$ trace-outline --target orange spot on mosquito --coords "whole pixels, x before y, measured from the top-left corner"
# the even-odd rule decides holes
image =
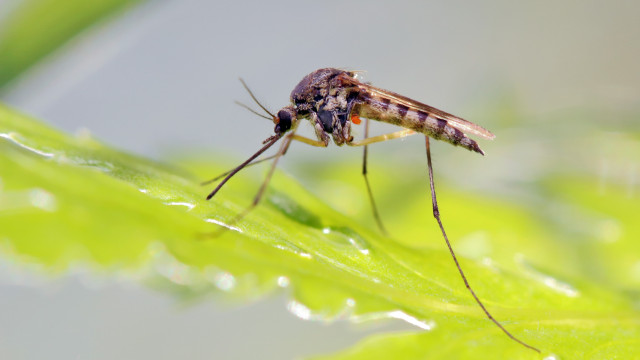
[[[361,120],[358,115],[352,115],[351,118],[351,122],[352,122],[357,125],[359,125],[361,122]]]

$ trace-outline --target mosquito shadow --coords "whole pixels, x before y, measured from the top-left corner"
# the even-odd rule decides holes
[[[319,229],[324,228],[323,223],[320,217],[313,213],[285,194],[280,192],[272,192],[266,199],[268,203],[279,210],[290,219],[298,223],[311,227]]]

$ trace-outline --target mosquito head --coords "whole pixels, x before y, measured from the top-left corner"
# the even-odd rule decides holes
[[[246,84],[243,79],[240,79],[241,83],[255,102],[269,116],[261,114],[242,103],[236,101],[237,104],[245,108],[255,114],[266,119],[274,121],[275,126],[274,131],[276,137],[279,137],[291,129],[297,122],[297,110],[292,106],[288,106],[282,109],[275,115],[259,102],[253,93]],[[268,138],[265,142],[266,143],[272,138]]]
[[[274,131],[277,135],[281,135],[285,133],[291,129],[295,124],[298,121],[297,116],[297,112],[293,106],[287,106],[279,111],[276,116],[273,117],[273,121],[275,125]]]

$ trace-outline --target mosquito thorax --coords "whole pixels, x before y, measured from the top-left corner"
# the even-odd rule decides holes
[[[294,122],[297,121],[297,113],[295,109],[291,106],[287,106],[279,111],[272,121],[276,124],[274,130],[276,134],[282,134],[286,132],[291,129]]]

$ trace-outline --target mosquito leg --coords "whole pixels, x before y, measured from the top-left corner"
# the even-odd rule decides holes
[[[217,237],[235,224],[241,220],[252,210],[258,205],[261,200],[268,185],[275,171],[278,161],[287,150],[293,138],[293,133],[292,135],[287,136],[281,146],[277,153],[273,156],[274,160],[265,179],[262,184],[260,188],[254,198],[252,204],[239,214],[226,224],[228,226],[220,228],[221,229],[212,235],[215,237]]]
[[[405,129],[400,131],[368,138],[358,141],[347,142],[346,144],[350,146],[365,146],[374,143],[381,142],[398,138],[401,138],[416,134],[416,132],[412,130]]]
[[[360,141],[354,141],[346,142],[347,145],[352,146],[364,146],[362,175],[363,174],[370,202],[375,220],[379,228],[383,235],[388,236],[388,234],[381,220],[373,195],[367,175],[367,158],[368,152],[367,145],[374,143],[405,137],[415,134],[415,131],[406,129],[392,133],[377,136],[369,138],[368,135],[368,124],[369,119],[366,119],[365,126],[365,138]]]
[[[383,235],[389,236],[381,220],[373,195],[369,181],[367,175],[367,166],[368,146],[364,144],[363,155],[363,159],[362,174],[364,178],[366,186],[369,199],[372,209],[375,220],[379,228]],[[369,119],[365,119],[364,132],[365,130],[364,137],[365,139],[368,138],[369,123]]]
[[[329,146],[326,142],[312,139],[292,133],[286,136],[284,141],[276,154],[272,156],[250,163],[252,161],[268,147],[266,146],[243,164],[231,171],[226,173],[227,177],[223,181],[210,195],[209,198],[215,194],[224,183],[227,180],[241,169],[249,165],[269,159],[274,159],[270,169],[264,181],[254,199],[251,205],[239,214],[218,231],[210,236],[216,237],[222,234],[229,228],[242,219],[254,208],[258,205],[268,185],[275,170],[278,160],[287,152],[290,145],[293,140],[299,141],[312,146],[321,147],[325,147]]]
[[[286,146],[283,153],[280,155],[276,154],[263,158],[254,161],[246,165],[245,168],[262,163],[262,162],[276,158],[276,157],[285,155],[288,150],[291,141],[289,141]],[[316,145],[311,143],[317,143],[317,141],[300,136],[295,134],[296,133],[292,133],[286,136],[289,138],[307,143],[311,145],[318,146],[327,146],[325,145]],[[233,169],[221,174],[216,177],[206,181],[202,182],[201,185],[206,185],[216,181],[224,177],[229,174],[235,170],[235,168]],[[305,139],[303,140],[299,139]]]
[[[294,140],[316,147],[326,147],[328,146],[328,142],[317,140],[312,139],[295,134],[291,134],[293,135],[290,135],[292,140]]]
[[[228,174],[216,188],[208,195],[206,199],[209,200],[221,189],[228,180],[245,167],[264,152],[277,142],[281,137],[281,135],[275,135],[264,141],[265,145],[253,155],[248,159],[228,173]]]
[[[311,142],[306,142],[309,141],[315,142],[315,146],[327,147],[324,142],[316,141],[292,133],[288,135],[278,151],[273,157],[275,158],[267,175],[264,181],[255,197],[251,206],[238,216],[232,224],[240,220],[251,210],[258,205],[275,171],[278,160],[286,153],[292,141],[295,140],[302,141],[306,143],[311,144]]]
[[[264,181],[250,206],[241,213],[239,214],[228,223],[228,227],[224,227],[210,236],[217,237],[225,231],[231,226],[239,221],[247,215],[252,209],[258,205],[275,170],[278,161],[287,151],[292,141],[295,140],[317,147],[326,147],[328,144],[323,141],[315,140],[298,135],[292,132],[284,138],[285,139],[277,153],[269,157],[250,163],[254,159],[273,143],[273,141],[249,159],[242,164],[226,174],[225,180],[210,194],[208,198],[211,198],[227,180],[241,169],[247,166],[269,159],[275,159]]]
[[[255,198],[251,206],[237,216],[228,224],[229,226],[239,221],[258,204],[272,176],[279,158],[286,153],[292,141],[295,140],[316,147],[327,147],[328,143],[325,141],[311,139],[291,132],[285,139],[279,151],[274,155],[252,162],[255,158],[264,151],[266,147],[262,149],[251,158],[238,167],[202,184],[209,183],[215,181],[224,176],[227,176],[223,181],[208,197],[209,200],[221,187],[228,179],[243,168],[249,166],[271,159],[275,159],[269,172],[264,182]],[[411,135],[416,133],[410,130],[403,130],[397,132],[365,139],[360,142],[351,142],[346,144],[353,146],[365,146],[363,161],[363,174],[367,188],[368,193],[376,221],[382,233],[386,236],[389,236],[381,221],[366,174],[367,174],[367,149],[366,145],[371,143],[384,141]],[[365,138],[368,134],[368,118],[367,120]]]
[[[201,185],[207,185],[216,181],[226,176],[235,170],[235,168],[234,168],[215,177],[206,181],[202,182],[201,181]],[[255,165],[274,158],[278,155],[273,155],[260,159],[256,160],[246,165],[245,168]]]
[[[488,318],[500,328],[508,337],[526,347],[539,353],[540,353],[540,350],[520,340],[514,336],[499,323],[489,312],[470,286],[453,250],[441,221],[436,198],[435,186],[434,185],[432,164],[430,150],[429,137],[425,135],[426,143],[426,151],[428,163],[428,170],[430,185],[432,203],[433,211],[433,215],[437,221],[451,255],[462,278],[467,288],[475,300],[482,309]]]

